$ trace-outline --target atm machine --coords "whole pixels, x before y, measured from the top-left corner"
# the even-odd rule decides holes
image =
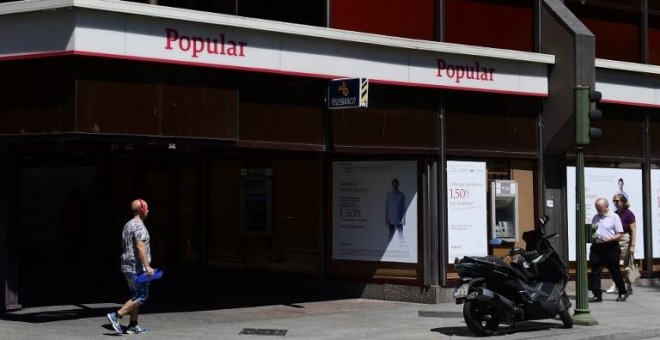
[[[518,194],[519,190],[517,181],[513,180],[495,180],[490,183],[490,199],[491,238],[500,238],[509,241],[515,242],[517,237],[519,220],[518,203]]]

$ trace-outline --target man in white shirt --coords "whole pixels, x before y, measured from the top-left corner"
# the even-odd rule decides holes
[[[607,268],[618,290],[619,294],[616,301],[624,302],[629,297],[619,267],[620,248],[618,242],[624,232],[621,221],[618,215],[609,210],[609,203],[607,199],[600,197],[595,201],[595,207],[598,213],[592,218],[592,223],[599,225],[596,232],[598,236],[596,241],[591,245],[589,259],[591,266],[591,281],[589,286],[593,293],[594,297],[588,301],[593,302],[602,302],[601,277],[603,265]]]

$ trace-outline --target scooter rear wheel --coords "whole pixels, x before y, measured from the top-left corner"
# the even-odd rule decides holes
[[[488,336],[493,334],[498,329],[500,322],[499,318],[496,315],[497,310],[488,304],[475,300],[469,300],[464,303],[463,314],[466,324],[472,333],[477,336]]]

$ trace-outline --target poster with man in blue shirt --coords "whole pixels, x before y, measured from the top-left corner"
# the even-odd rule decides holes
[[[399,186],[399,180],[395,178],[391,181],[392,191],[388,192],[386,196],[385,213],[385,223],[389,228],[389,237],[390,241],[394,237],[395,230],[398,231],[399,241],[400,243],[404,243],[403,227],[406,223],[405,220],[406,202],[404,193],[398,190]]]

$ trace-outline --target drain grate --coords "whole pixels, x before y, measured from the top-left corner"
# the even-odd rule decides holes
[[[460,318],[464,317],[462,312],[457,312],[437,311],[418,311],[418,316],[421,317],[426,317],[447,318]]]
[[[239,335],[255,335],[276,336],[286,336],[286,334],[288,330],[274,329],[263,329],[247,328],[243,328],[239,333]]]

